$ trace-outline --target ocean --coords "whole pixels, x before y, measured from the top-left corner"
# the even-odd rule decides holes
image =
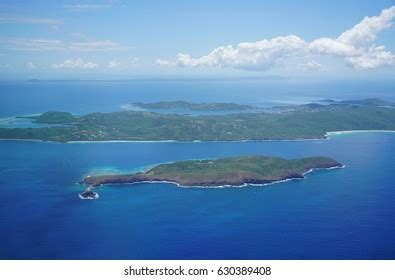
[[[168,81],[164,80],[152,81],[139,81],[89,82],[0,82],[0,118],[10,117],[29,114],[37,114],[50,110],[71,112],[77,114],[82,114],[94,112],[111,112],[120,110],[122,105],[132,102],[145,102],[182,100],[193,102],[233,102],[237,103],[262,106],[289,103],[303,103],[312,102],[326,98],[345,100],[359,99],[376,97],[395,102],[394,88],[395,82],[370,82],[364,81],[344,82],[319,82],[309,81],[303,82],[282,80],[278,81],[262,81],[258,80],[244,81]]]
[[[395,198],[394,183],[395,133],[367,132],[333,135],[328,140],[302,141],[201,142],[194,143],[170,142],[135,143],[131,142],[87,143],[70,143],[66,144],[31,141],[0,141],[0,259],[395,259]],[[183,100],[207,102],[237,102],[247,104],[264,104],[332,98],[354,97],[351,86],[344,91],[331,91],[327,88],[312,88],[278,86],[278,93],[274,93],[275,85],[262,85],[256,82],[235,82],[222,84],[218,82],[145,82],[86,83],[76,82],[0,83],[1,118],[44,112],[50,110],[63,110],[81,114],[96,111],[106,112],[119,110],[123,104],[136,101]],[[178,160],[221,157],[254,154],[292,158],[308,156],[330,156],[347,165],[342,169],[314,171],[304,179],[260,187],[228,188],[180,188],[175,185],[159,183],[101,187],[96,190],[101,197],[96,200],[82,200],[77,196],[85,187],[76,183],[89,173],[131,172],[150,165]],[[374,95],[366,89],[359,96],[391,98],[390,90],[384,90],[381,96]]]

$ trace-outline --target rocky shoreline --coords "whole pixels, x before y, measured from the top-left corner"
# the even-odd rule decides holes
[[[162,182],[169,183],[173,183],[183,187],[213,187],[226,186],[265,185],[278,182],[304,178],[305,174],[317,169],[331,169],[344,167],[344,165],[330,158],[320,158],[320,160],[309,162],[305,159],[300,166],[284,167],[278,167],[278,161],[287,163],[288,160],[274,158],[273,166],[267,166],[264,168],[278,168],[278,173],[275,169],[271,174],[264,174],[264,172],[252,172],[245,168],[240,164],[238,168],[236,158],[229,158],[234,167],[224,171],[217,166],[224,163],[216,162],[220,160],[198,160],[161,164],[146,171],[133,174],[120,174],[110,175],[88,176],[83,179],[80,183],[95,187],[110,184],[126,184],[149,183],[157,183]],[[267,160],[273,160],[272,158],[255,156],[250,156],[250,169],[254,169],[254,160],[257,165],[262,164],[262,159]],[[202,172],[197,169],[195,173],[189,171],[195,167],[201,166],[203,169],[210,165],[211,170]],[[174,172],[174,165],[178,165],[178,170]],[[163,169],[168,169],[168,172],[162,172]],[[218,167],[218,172],[212,172],[217,169]],[[247,163],[242,160],[242,164]],[[227,159],[219,159],[223,161]]]

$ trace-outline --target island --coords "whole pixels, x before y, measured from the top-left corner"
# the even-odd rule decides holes
[[[90,185],[86,190],[79,194],[79,196],[80,198],[85,200],[86,199],[91,200],[100,198],[99,197],[99,196],[96,192],[92,191],[92,187]]]
[[[240,104],[232,103],[198,103],[183,101],[161,101],[157,102],[148,103],[138,102],[134,102],[130,104],[133,107],[150,110],[151,109],[171,110],[172,109],[185,109],[193,111],[242,111],[255,110],[261,108],[257,106]]]
[[[374,106],[391,107],[395,107],[395,103],[394,102],[390,102],[376,98],[367,98],[369,99],[357,100],[351,100],[337,101],[330,99],[324,99],[320,101],[323,102],[331,104],[346,104],[362,106]]]
[[[340,163],[332,158],[324,157],[311,157],[296,159],[287,159],[257,155],[243,156],[214,159],[205,159],[189,160],[160,164],[145,171],[132,174],[119,174],[109,175],[87,176],[80,183],[93,187],[109,184],[132,184],[141,183],[164,182],[173,183],[185,187],[222,187],[231,186],[264,185],[294,179],[300,179],[304,178],[305,174],[316,169],[331,169],[345,167]]]
[[[213,141],[281,140],[327,139],[327,132],[338,131],[381,130],[395,130],[395,108],[392,103],[376,99],[357,101],[330,102],[326,105],[317,103],[312,103],[301,105],[276,106],[268,109],[264,112],[255,112],[233,113],[221,115],[199,115],[195,116],[179,114],[163,114],[146,111],[124,111],[108,113],[92,113],[85,115],[74,115],[68,112],[49,111],[35,116],[26,116],[25,118],[36,124],[47,124],[47,127],[23,128],[0,128],[0,139],[19,139],[54,141],[64,143],[72,141]]]

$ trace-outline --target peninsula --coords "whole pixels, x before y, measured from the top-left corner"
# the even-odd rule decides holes
[[[125,174],[94,176],[87,176],[80,182],[91,187],[95,187],[108,184],[129,184],[153,182],[167,182],[174,183],[180,186],[213,187],[226,186],[263,185],[287,180],[304,178],[304,174],[315,169],[327,169],[344,167],[342,164],[333,159],[325,157],[311,157],[291,160],[280,158],[254,155],[214,159],[192,160],[161,164],[142,172],[131,174]]]

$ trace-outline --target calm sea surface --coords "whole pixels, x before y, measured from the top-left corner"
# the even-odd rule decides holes
[[[12,141],[0,141],[0,259],[395,259],[395,182],[395,133],[361,133],[332,136],[330,140],[316,141],[204,143],[84,143],[63,144],[46,142]],[[85,187],[75,184],[88,173],[119,172],[133,171],[144,166],[177,160],[231,156],[257,154],[292,158],[321,155],[333,157],[347,166],[343,169],[312,172],[306,179],[261,187],[204,189],[192,188],[179,188],[171,184],[139,184],[131,186],[106,186],[98,189],[99,199],[90,201],[78,199],[78,195]],[[96,111],[116,111],[123,104],[134,101],[182,100],[243,102],[249,104],[292,100],[285,87],[279,95],[260,93],[258,85],[236,86],[208,83],[200,85],[201,99],[196,94],[196,85],[180,84],[151,85],[119,83],[114,84],[72,83],[0,83],[0,105],[2,118],[51,110],[63,110],[81,113]],[[301,100],[337,96],[327,94],[313,95],[309,89],[310,94],[298,95]],[[225,90],[232,88],[227,97]]]

